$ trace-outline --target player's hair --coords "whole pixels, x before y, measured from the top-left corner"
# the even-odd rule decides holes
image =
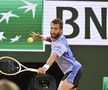
[[[18,86],[13,82],[9,80],[5,79],[1,79],[0,82],[0,90],[20,90]]]
[[[50,22],[54,24],[59,24],[60,26],[61,31],[63,28],[63,23],[61,19],[57,18],[58,19],[54,19]]]

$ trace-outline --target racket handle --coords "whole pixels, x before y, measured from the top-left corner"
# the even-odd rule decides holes
[[[35,72],[39,71],[36,69],[30,68],[26,69],[29,71]]]

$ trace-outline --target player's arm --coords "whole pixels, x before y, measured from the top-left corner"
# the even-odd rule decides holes
[[[54,62],[56,60],[57,56],[58,55],[54,52],[53,51],[50,55],[50,56],[47,61],[45,65],[42,67],[38,69],[38,73],[43,74],[47,73],[46,72]]]
[[[50,42],[51,42],[51,38],[49,37],[47,37],[38,33],[33,32],[32,31],[30,35],[33,37],[34,40],[40,40],[38,39],[44,40]]]

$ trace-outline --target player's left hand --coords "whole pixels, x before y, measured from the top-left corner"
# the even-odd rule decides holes
[[[42,35],[38,34],[40,33],[31,32],[30,36],[32,36],[34,40],[37,40],[42,39]]]

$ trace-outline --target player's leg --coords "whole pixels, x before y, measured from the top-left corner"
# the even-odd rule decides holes
[[[62,80],[59,85],[58,90],[76,90],[78,86],[79,82],[79,81],[81,77],[82,70],[80,69],[76,74],[75,76],[73,72],[70,72],[66,73],[62,79]],[[73,79],[73,74],[75,77]]]
[[[63,81],[61,81],[59,85],[58,90],[76,90],[76,88],[72,88],[75,86],[73,84],[69,83],[65,80]]]

